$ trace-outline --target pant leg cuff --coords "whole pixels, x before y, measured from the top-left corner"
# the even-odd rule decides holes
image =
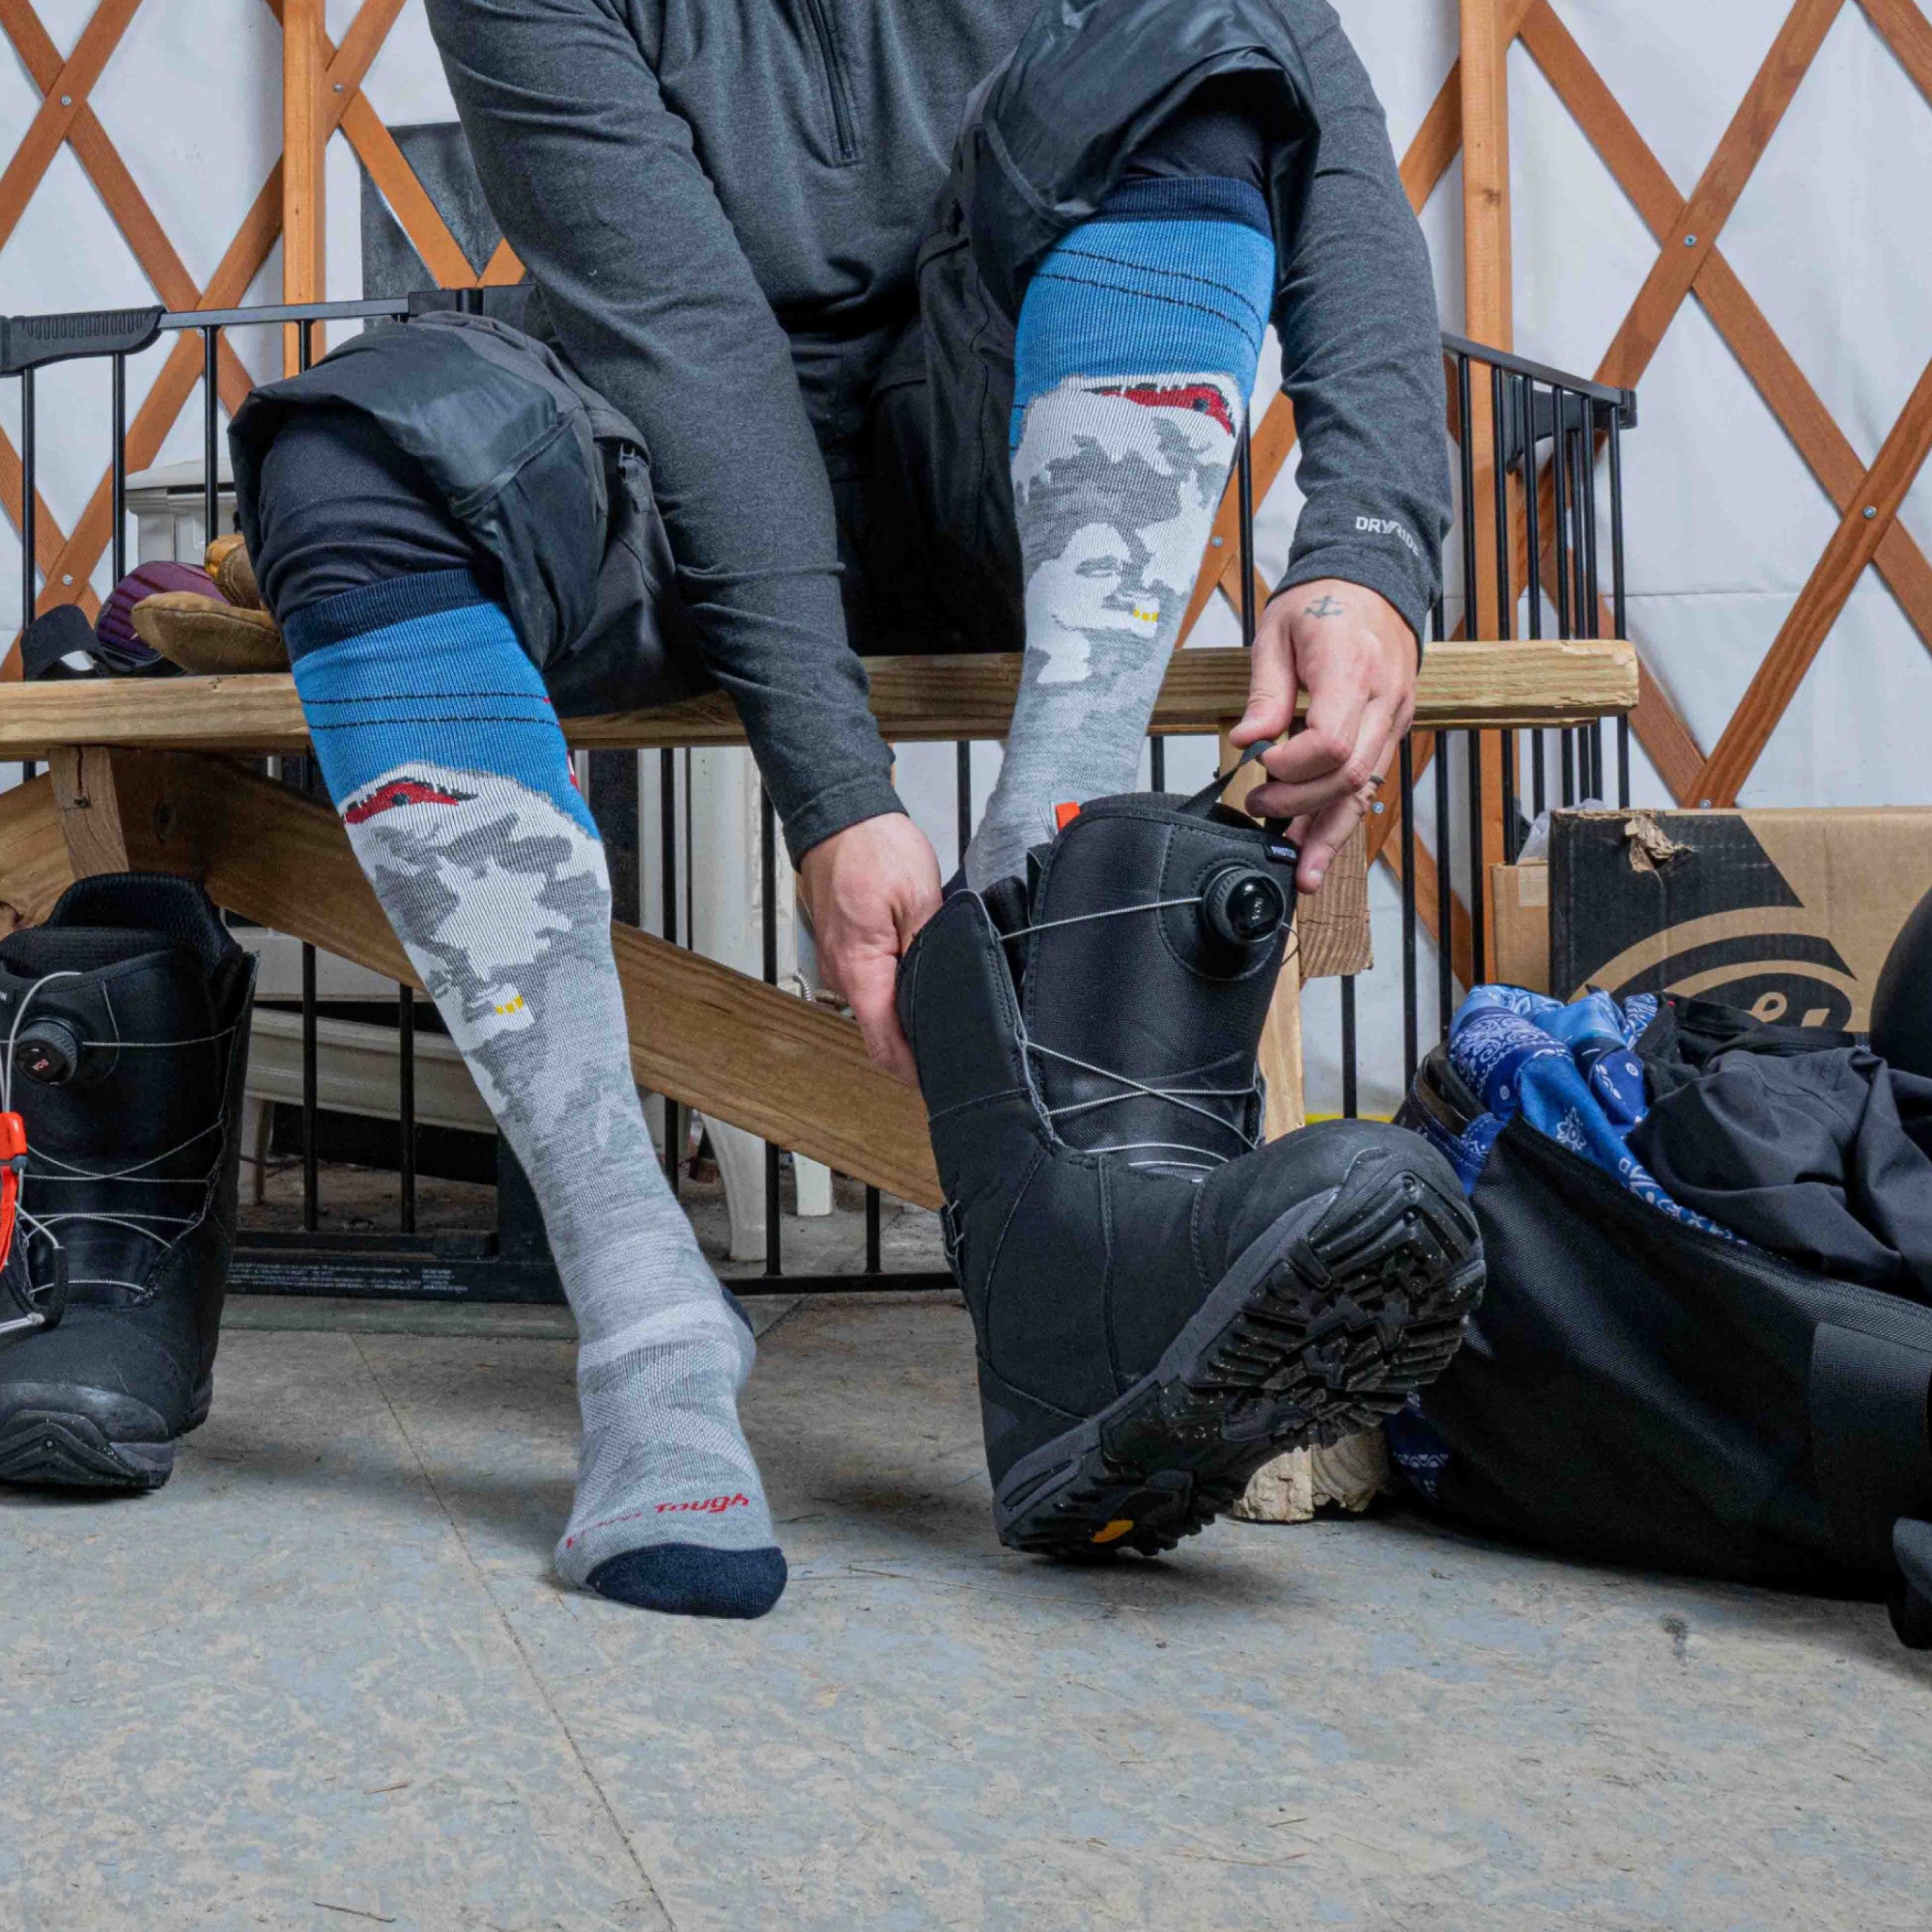
[[[280,622],[292,662],[328,645],[415,618],[492,601],[488,591],[471,572],[462,568],[390,578],[331,596],[287,614]]]

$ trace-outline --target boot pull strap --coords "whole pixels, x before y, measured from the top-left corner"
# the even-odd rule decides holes
[[[1258,760],[1282,740],[1275,738],[1263,740],[1248,748],[1228,771],[1218,776],[1185,801],[1179,810],[1183,813],[1203,818],[1208,817],[1232,781],[1247,764]],[[1277,817],[1260,821],[1271,838],[1285,842],[1288,821]]]
[[[1207,818],[1236,775],[1248,764],[1257,760],[1279,740],[1269,739],[1258,742],[1247,749],[1228,771],[1217,776],[1184,802],[1179,810],[1189,815]]]

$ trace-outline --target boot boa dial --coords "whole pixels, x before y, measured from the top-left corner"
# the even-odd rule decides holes
[[[1419,1136],[1378,1123],[1335,1121],[1264,1144],[1257,1045],[1293,927],[1294,851],[1275,832],[1215,803],[1219,783],[1193,799],[1144,793],[1090,802],[1029,859],[1029,879],[953,893],[907,950],[899,978],[898,1009],[917,1060],[941,1179],[948,1258],[973,1318],[997,1528],[1008,1546],[1056,1555],[1166,1550],[1232,1505],[1257,1468],[1281,1453],[1368,1428],[1442,1371],[1458,1345],[1483,1282],[1479,1234],[1450,1168]]]
[[[167,1481],[181,1436],[205,1419],[236,1218],[240,1118],[255,962],[230,936],[199,887],[180,878],[132,874],[86,878],[68,890],[44,923],[0,939],[0,1148],[10,1164],[0,1189],[14,1210],[0,1279],[0,1482],[141,1490]]]

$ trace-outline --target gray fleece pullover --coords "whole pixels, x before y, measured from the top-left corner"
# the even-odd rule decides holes
[[[737,702],[796,854],[859,818],[899,809],[859,663],[845,640],[829,460],[858,435],[884,353],[916,314],[914,267],[973,87],[1013,52],[1038,0],[427,0],[430,19],[493,212],[534,278],[548,333],[574,369],[641,430],[685,599],[710,668]],[[1284,238],[1276,321],[1302,443],[1300,480],[1308,500],[1285,584],[1334,575],[1381,590],[1420,632],[1449,508],[1435,325],[1427,261],[1368,81],[1325,0],[1267,0],[1300,50],[1323,132],[1295,235]],[[1134,0],[1049,0],[1065,16]],[[1181,10],[1212,11],[1217,0],[1169,0]]]

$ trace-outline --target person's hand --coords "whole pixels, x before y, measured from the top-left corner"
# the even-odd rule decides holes
[[[872,1063],[910,1085],[918,1085],[915,1064],[897,1017],[895,1000],[897,962],[907,944],[941,903],[938,863],[929,842],[907,816],[893,812],[855,823],[810,848],[800,863],[800,878],[824,983],[851,1006]]]
[[[1305,726],[1262,755],[1267,779],[1243,799],[1243,808],[1258,817],[1290,819],[1289,837],[1302,848],[1296,883],[1303,894],[1318,889],[1333,858],[1363,818],[1411,721],[1417,662],[1415,635],[1393,606],[1372,589],[1338,580],[1321,580],[1295,586],[1269,603],[1257,629],[1247,710],[1229,737],[1237,749],[1287,732],[1294,718],[1298,690],[1309,693]]]

